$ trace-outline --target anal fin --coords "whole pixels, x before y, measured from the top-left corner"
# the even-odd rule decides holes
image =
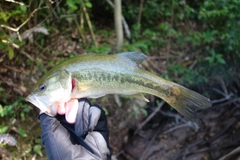
[[[145,97],[144,96],[142,93],[135,93],[137,94],[133,94],[129,96],[135,98],[142,100],[144,100],[146,102],[151,102]]]

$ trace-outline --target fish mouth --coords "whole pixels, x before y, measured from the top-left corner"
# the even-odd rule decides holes
[[[51,113],[51,110],[44,105],[44,103],[42,103],[39,99],[32,95],[30,95],[26,97],[26,101],[27,101],[31,103],[41,110],[42,112],[47,113]]]

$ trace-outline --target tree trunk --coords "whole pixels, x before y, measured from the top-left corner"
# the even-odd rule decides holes
[[[122,13],[121,4],[121,0],[114,0],[114,18],[115,22],[116,38],[117,38],[116,45],[116,51],[117,51],[121,50],[123,42],[123,34],[122,19]]]

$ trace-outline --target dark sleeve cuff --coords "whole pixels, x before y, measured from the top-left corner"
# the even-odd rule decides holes
[[[58,145],[54,137],[54,133],[60,124],[59,121],[56,120],[56,118],[48,116],[48,115],[44,113],[40,115],[39,114],[39,118],[42,130],[42,137],[41,135],[42,140],[42,144],[43,144],[45,148],[49,159],[52,160],[61,160],[61,157],[57,145],[58,147]]]

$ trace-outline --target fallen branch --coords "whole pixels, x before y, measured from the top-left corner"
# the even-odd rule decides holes
[[[160,111],[161,107],[163,106],[165,102],[163,100],[154,111],[154,112],[151,113],[147,118],[147,119],[140,124],[134,133],[135,136],[139,131],[140,130],[142,129],[145,124],[153,118],[156,113]]]
[[[230,160],[234,158],[239,159],[240,158],[239,154],[240,156],[240,146],[238,147],[229,153],[221,157],[219,160],[228,160],[229,159]],[[238,156],[238,158],[234,157],[237,156]]]
[[[171,112],[158,111],[165,116],[166,116],[170,117],[175,118],[176,123],[179,123],[179,119],[180,120],[184,122],[189,122],[187,120],[183,118],[178,114],[170,113]]]
[[[219,108],[232,103],[239,102],[240,102],[240,97],[236,98],[235,98],[226,102],[221,104],[217,106]],[[238,104],[237,106],[239,106]]]
[[[176,124],[180,123],[179,122],[180,119],[183,123],[184,121],[184,124],[181,124],[177,126],[173,126],[175,127],[169,129],[164,132],[164,133],[168,133],[173,131],[177,129],[179,129],[185,127],[189,127],[196,131],[198,131],[200,127],[199,126],[197,123],[189,121],[190,120],[187,120],[178,114],[171,113],[169,112],[165,112],[160,110],[159,112],[164,115],[170,117],[175,118]]]
[[[34,60],[35,59],[31,57],[33,56],[31,56],[26,52],[24,50],[20,50],[20,53],[27,57],[29,59],[33,62]]]
[[[150,141],[145,148],[140,157],[139,160],[145,160],[148,158],[146,156],[148,155],[145,153],[147,153],[149,148],[155,140],[158,135],[160,134],[161,128],[162,127],[159,127],[153,136]]]
[[[165,131],[164,130],[164,134],[166,134],[175,130],[186,127],[189,127],[195,130],[196,131],[198,131],[199,127],[196,123],[188,121],[187,123],[181,124],[173,127]]]

